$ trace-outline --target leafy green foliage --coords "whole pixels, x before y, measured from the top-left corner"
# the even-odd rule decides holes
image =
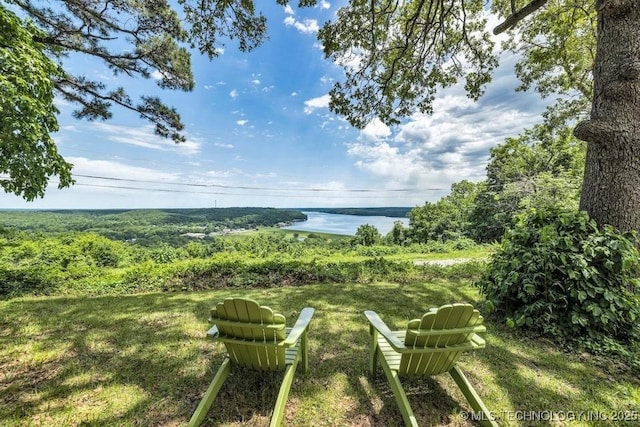
[[[431,112],[437,87],[451,86],[464,77],[466,81],[465,88],[470,97],[476,99],[483,93],[483,87],[490,79],[490,73],[498,62],[492,51],[493,43],[485,29],[486,20],[483,11],[484,2],[479,0],[436,2],[415,1],[400,2],[389,0],[374,2],[351,0],[348,5],[339,10],[335,22],[325,24],[319,34],[326,56],[343,67],[346,75],[345,81],[336,83],[331,91],[330,108],[347,119],[355,127],[361,128],[377,117],[387,124],[395,124],[416,111]]]
[[[592,70],[596,47],[596,11],[592,3],[587,4],[562,1],[553,1],[546,4],[536,15],[521,21],[517,29],[518,37],[510,37],[504,42],[503,47],[519,55],[520,59],[515,67],[515,73],[522,83],[518,90],[527,90],[532,86],[544,97],[555,95],[563,95],[558,102],[547,109],[546,118],[557,125],[586,115],[589,110],[589,103],[592,97]],[[492,10],[500,16],[505,17],[512,13],[512,2],[508,0],[492,1]]]
[[[70,173],[72,165],[64,161],[58,153],[50,134],[58,130],[57,110],[53,103],[53,81],[62,75],[62,70],[47,55],[46,47],[33,39],[44,35],[31,21],[23,22],[13,13],[0,4],[0,175],[0,186],[6,192],[10,192],[29,200],[43,196],[50,176],[59,176],[59,188],[67,187],[73,183]]]
[[[483,184],[477,184],[464,180],[451,185],[451,193],[434,203],[426,202],[423,206],[414,208],[410,214],[410,227],[409,234],[413,242],[422,243],[432,240],[444,241],[457,239],[461,237],[468,237],[470,234],[471,214],[475,206],[475,202],[478,192],[483,188]]]
[[[352,240],[354,244],[358,244],[366,246],[371,246],[381,241],[382,237],[376,227],[369,224],[364,224],[359,226],[356,232],[355,236]]]
[[[406,245],[410,243],[409,238],[408,231],[403,225],[402,221],[395,221],[393,227],[389,232],[384,238],[385,242],[394,245]]]
[[[640,263],[635,245],[635,234],[619,234],[608,226],[601,229],[583,212],[532,210],[507,232],[500,248],[492,257],[489,267],[477,285],[486,297],[488,305],[509,320],[508,324],[540,332],[561,340],[580,341],[597,346],[603,343],[629,343],[640,338],[640,282],[638,275]]]
[[[370,246],[352,245],[348,237],[317,235],[313,238],[299,239],[292,236],[296,234],[278,230],[253,232],[249,235],[233,234],[210,241],[204,240],[190,241],[180,247],[161,242],[149,247],[130,242],[115,241],[93,233],[79,232],[53,234],[31,233],[13,230],[0,231],[0,298],[10,298],[23,295],[98,294],[123,294],[154,291],[198,290],[231,287],[270,287],[326,282],[370,282],[380,280],[392,280],[403,283],[434,278],[470,279],[478,277],[484,266],[480,264],[465,268],[462,264],[449,267],[413,262],[417,257],[424,258],[425,254],[451,252],[454,248],[454,242],[399,246],[380,243]],[[480,249],[477,253],[469,252],[452,257],[482,256],[487,249]]]
[[[585,159],[585,144],[573,137],[570,129],[560,127],[556,130],[550,130],[546,125],[536,125],[533,129],[527,130],[521,136],[514,138],[507,138],[505,142],[491,149],[491,157],[487,167],[487,179],[477,196],[470,218],[471,226],[470,234],[476,241],[485,242],[500,241],[506,228],[512,225],[514,217],[532,207],[543,209],[550,207],[564,207],[568,209],[577,209]]]

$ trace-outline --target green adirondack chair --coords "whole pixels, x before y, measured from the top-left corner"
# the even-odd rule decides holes
[[[207,333],[212,338],[225,344],[227,355],[189,422],[189,427],[195,427],[201,424],[230,371],[232,364],[259,370],[281,370],[285,371],[271,420],[270,426],[279,426],[282,422],[287,399],[297,365],[301,358],[304,373],[308,370],[308,353],[307,332],[309,324],[314,312],[314,308],[303,308],[293,328],[286,328],[284,316],[250,299],[238,298],[229,298],[217,304],[215,309],[211,310],[211,320],[214,325]]]
[[[463,352],[485,348],[485,340],[477,334],[487,331],[482,324],[483,318],[470,304],[453,304],[431,309],[419,319],[410,320],[405,331],[391,331],[374,311],[363,312],[370,323],[371,344],[370,363],[370,373],[374,377],[377,360],[380,361],[388,381],[391,386],[398,406],[401,412],[406,426],[418,426],[417,422],[400,380],[401,376],[430,376],[448,372],[457,384],[482,424],[486,426],[497,426],[483,402],[456,364],[457,359]]]

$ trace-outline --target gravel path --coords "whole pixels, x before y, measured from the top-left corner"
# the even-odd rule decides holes
[[[455,258],[453,259],[431,260],[414,260],[413,263],[415,265],[432,265],[447,266],[455,264],[462,263],[474,260],[479,260],[481,259],[463,258]]]

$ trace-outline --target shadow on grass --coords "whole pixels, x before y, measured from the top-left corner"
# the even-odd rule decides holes
[[[285,424],[294,425],[401,426],[402,418],[379,366],[376,380],[368,377],[368,325],[362,311],[375,310],[393,330],[403,328],[409,319],[421,316],[428,308],[454,302],[477,303],[477,293],[465,282],[435,281],[424,283],[396,284],[313,285],[288,288],[221,290],[194,293],[137,295],[124,297],[23,299],[0,302],[0,417],[5,425],[185,425],[224,358],[224,347],[206,339],[208,310],[223,298],[240,295],[252,298],[285,315],[290,325],[305,305],[317,309],[310,330],[310,371],[305,375],[297,371],[287,406]],[[461,367],[487,405],[499,415],[511,411],[576,410],[597,407],[605,411],[616,410],[620,400],[607,401],[600,393],[599,380],[608,381],[604,373],[578,360],[566,357],[549,345],[535,341],[520,342],[510,331],[488,325],[488,349],[461,358]],[[235,368],[223,387],[203,425],[267,425],[283,373],[261,373]],[[443,378],[403,380],[416,416],[425,425],[473,425],[454,415],[466,409],[466,403],[451,381]],[[506,425],[552,425],[544,422],[535,424],[504,419]],[[629,394],[629,390],[617,388],[617,394]]]
[[[344,382],[346,396],[356,396],[349,408],[336,408],[336,418],[344,413],[357,417],[367,416],[368,399],[360,390],[360,380],[366,373],[367,347],[367,326],[362,312],[367,309],[377,310],[383,315],[398,312],[397,307],[405,307],[397,321],[411,311],[416,316],[427,307],[464,296],[453,288],[385,284],[381,285],[325,285],[263,290],[216,291],[192,294],[160,294],[87,298],[34,298],[9,300],[0,304],[0,367],[0,417],[14,425],[32,424],[49,421],[72,425],[104,425],[136,423],[146,425],[178,425],[186,422],[223,359],[223,348],[205,339],[208,311],[217,301],[232,295],[245,294],[284,313],[291,323],[303,306],[316,307],[311,334],[311,370],[306,376],[298,372],[291,394],[294,408],[296,392],[306,395],[335,386],[337,372]],[[268,423],[281,378],[276,374],[233,375],[228,379],[209,416],[208,423]],[[295,423],[295,411],[288,411],[288,418]]]

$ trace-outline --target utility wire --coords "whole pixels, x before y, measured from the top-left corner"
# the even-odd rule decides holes
[[[219,191],[220,192],[208,191],[196,191],[172,189],[149,188],[126,186],[95,184],[80,183],[76,183],[72,186],[120,189],[154,192],[178,193],[189,194],[225,195],[236,196],[274,197],[295,198],[308,198],[313,196],[307,195],[301,195],[260,193],[243,193],[243,194]],[[378,198],[378,196],[375,196],[358,196],[359,199]],[[57,182],[50,182],[53,184],[57,184]]]
[[[301,192],[360,192],[364,193],[399,192],[435,191],[447,191],[450,189],[440,188],[430,188],[412,189],[408,188],[390,189],[334,189],[312,188],[281,188],[267,187],[245,186],[235,186],[219,184],[207,184],[185,183],[169,182],[146,180],[109,177],[79,174],[73,174],[73,176],[87,178],[113,181],[130,182],[143,183],[167,185],[188,186],[197,187],[210,187],[230,189],[251,190],[278,191]]]

